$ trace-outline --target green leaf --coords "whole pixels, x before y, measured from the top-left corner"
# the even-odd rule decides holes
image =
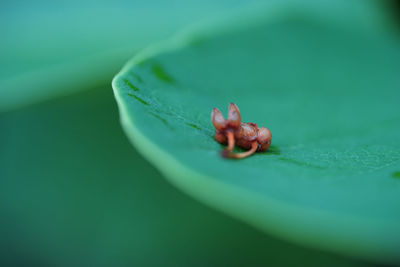
[[[378,27],[367,27],[344,10],[342,16],[324,18],[324,12],[288,12],[247,21],[230,22],[216,30],[207,28],[177,37],[134,58],[113,81],[114,92],[119,105],[122,123],[126,132],[138,150],[174,184],[198,200],[268,232],[294,242],[361,257],[385,261],[400,260],[400,180],[397,175],[400,170],[400,42],[398,36]],[[229,160],[221,158],[219,154],[223,147],[213,139],[214,130],[210,120],[211,108],[218,107],[225,111],[229,102],[234,102],[240,107],[243,121],[257,123],[270,129],[273,135],[271,149],[243,160]],[[345,24],[343,17],[350,18]]]
[[[243,266],[248,264],[281,266],[295,265],[298,261],[313,266],[355,266],[363,264],[353,260],[292,245],[275,239],[212,210],[190,199],[165,182],[157,171],[130,147],[117,121],[117,108],[113,99],[111,88],[105,87],[50,101],[0,115],[0,245],[2,249],[1,266],[197,266]]]
[[[28,104],[86,89],[91,89],[110,84],[111,80],[122,64],[140,49],[151,43],[168,37],[177,30],[194,21],[210,18],[254,4],[259,0],[243,0],[232,2],[221,0],[192,1],[176,0],[168,2],[157,0],[131,2],[122,0],[114,1],[107,0],[98,2],[73,0],[57,5],[48,0],[41,0],[22,4],[11,1],[5,1],[0,4],[0,33],[2,37],[0,44],[0,57],[2,61],[0,68],[0,112],[21,107]]]

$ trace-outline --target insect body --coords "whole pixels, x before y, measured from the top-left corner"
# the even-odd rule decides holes
[[[226,121],[222,114],[217,108],[213,108],[211,115],[211,120],[216,130],[214,136],[216,141],[222,144],[226,144],[228,145],[226,149],[222,151],[221,155],[224,157],[233,158],[243,158],[251,155],[257,151],[264,151],[268,149],[271,143],[272,136],[270,130],[264,127],[258,128],[255,123],[241,123],[241,116],[238,108],[234,103],[229,103],[228,118]],[[236,143],[240,147],[250,150],[242,153],[231,153]]]

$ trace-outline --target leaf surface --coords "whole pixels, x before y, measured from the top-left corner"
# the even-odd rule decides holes
[[[170,181],[193,197],[266,231],[296,242],[363,257],[384,260],[399,260],[400,234],[400,127],[400,75],[400,43],[397,35],[377,28],[363,29],[359,20],[345,26],[340,19],[326,19],[319,13],[315,16],[310,12],[289,12],[247,23],[242,21],[225,26],[218,30],[201,30],[173,39],[134,58],[114,79],[113,85],[124,128],[134,144]],[[272,147],[267,151],[243,160],[225,160],[218,153],[224,148],[213,139],[214,130],[210,121],[211,108],[218,107],[226,114],[229,101],[236,103],[241,110],[242,120],[267,127],[272,131]]]
[[[254,229],[212,210],[182,194],[164,180],[159,173],[130,146],[116,120],[117,110],[110,88],[106,86],[0,115],[0,237],[0,246],[4,252],[0,260],[0,266],[212,266],[226,266],[263,265],[286,266],[295,264],[300,261],[310,266],[365,266],[362,262],[293,245],[259,233]]]

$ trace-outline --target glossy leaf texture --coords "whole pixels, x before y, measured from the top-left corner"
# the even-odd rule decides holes
[[[263,230],[294,242],[361,257],[385,261],[398,261],[400,256],[400,180],[397,175],[400,170],[400,42],[397,34],[378,27],[364,28],[359,19],[345,24],[341,17],[324,17],[322,12],[284,12],[275,16],[266,16],[250,21],[244,19],[227,23],[219,29],[205,27],[175,38],[135,57],[114,79],[113,85],[125,131],[139,151],[174,184],[197,199]],[[226,114],[229,101],[236,103],[240,109],[243,121],[257,123],[270,129],[272,133],[272,147],[267,151],[243,160],[228,160],[220,157],[221,146],[214,140],[210,114],[213,107],[218,107]]]
[[[0,230],[1,266],[229,266],[260,265],[289,266],[300,262],[312,266],[365,266],[365,263],[293,245],[259,233],[259,231],[212,210],[186,196],[167,183],[155,169],[130,146],[116,118],[119,114],[110,87],[104,87],[61,98],[0,115]]]

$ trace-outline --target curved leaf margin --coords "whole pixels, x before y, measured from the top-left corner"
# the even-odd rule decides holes
[[[400,261],[400,256],[394,246],[383,241],[378,235],[366,238],[362,233],[366,232],[374,232],[375,225],[383,222],[388,226],[386,231],[400,235],[398,225],[394,222],[385,220],[357,217],[350,215],[344,216],[322,210],[301,207],[249,192],[238,186],[221,182],[194,171],[184,165],[172,155],[150,140],[135,124],[135,118],[128,113],[127,104],[118,90],[117,84],[130,69],[159,54],[178,50],[196,41],[199,36],[208,38],[218,34],[234,31],[255,24],[260,20],[273,22],[277,19],[294,14],[289,10],[281,7],[267,11],[269,17],[265,17],[265,9],[255,11],[251,10],[236,16],[229,15],[216,21],[193,25],[185,29],[170,39],[147,48],[130,60],[114,78],[112,84],[115,97],[119,107],[121,123],[132,144],[138,149],[140,153],[156,167],[171,183],[198,200],[227,214],[252,225],[261,230],[301,245],[306,244],[312,248],[331,250],[345,255],[356,256],[384,262],[396,262]],[[303,8],[307,15],[318,21],[325,18],[311,9]],[[336,225],[340,232],[333,232],[323,227],[328,223]],[[251,21],[246,17],[249,13],[253,15]],[[260,214],[260,210],[269,211]],[[310,225],[310,218],[315,218]],[[292,227],[295,223],[297,227]]]

